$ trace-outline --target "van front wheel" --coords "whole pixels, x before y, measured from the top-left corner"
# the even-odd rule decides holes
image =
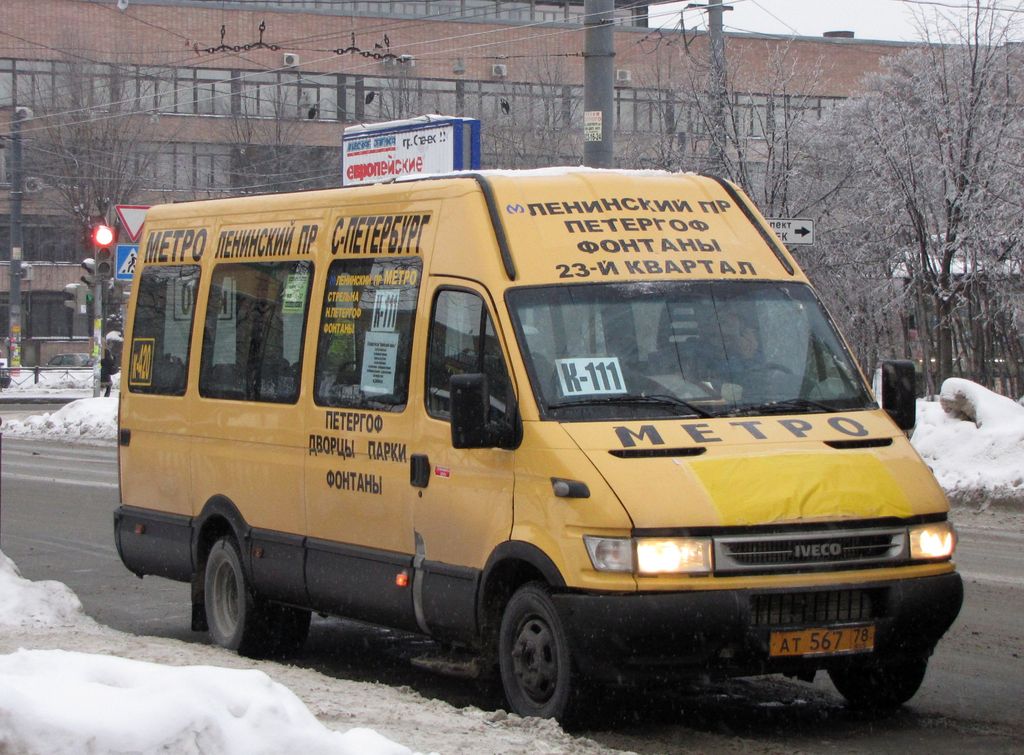
[[[853,665],[831,669],[829,674],[834,686],[853,708],[884,711],[897,708],[915,695],[923,681],[928,661],[923,657],[883,663]]]
[[[574,717],[574,703],[579,697],[579,684],[574,671],[566,633],[545,585],[530,583],[516,591],[505,608],[499,634],[499,665],[503,688],[511,710],[519,715],[558,719],[563,722]]]

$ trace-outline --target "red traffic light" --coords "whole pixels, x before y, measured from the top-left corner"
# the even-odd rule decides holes
[[[109,246],[116,240],[117,234],[115,229],[105,224],[97,224],[92,227],[91,234],[92,241],[94,245],[101,247]]]

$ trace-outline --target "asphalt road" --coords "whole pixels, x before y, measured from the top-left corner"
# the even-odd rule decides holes
[[[1024,537],[1017,517],[1012,528],[979,528],[962,516],[957,562],[967,585],[964,607],[955,625],[939,645],[920,693],[899,712],[882,718],[848,711],[823,674],[811,685],[777,677],[687,684],[645,698],[634,692],[609,700],[600,725],[584,735],[611,747],[646,753],[707,751],[910,752],[1024,752]],[[70,586],[83,602],[86,612],[101,623],[128,632],[207,643],[205,635],[189,631],[188,585],[151,577],[137,579],[120,564],[112,539],[112,515],[118,501],[116,450],[111,446],[20,440],[2,437],[0,520],[0,547],[30,580],[56,579]],[[498,699],[486,685],[435,675],[414,666],[411,659],[435,649],[427,639],[346,621],[317,618],[299,664],[339,677],[408,686],[425,696],[458,705],[498,706]]]

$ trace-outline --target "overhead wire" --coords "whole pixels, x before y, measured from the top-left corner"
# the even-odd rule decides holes
[[[583,28],[575,25],[571,28],[558,28],[540,33],[517,37],[511,40],[501,40],[461,46],[439,52],[434,55],[427,54],[421,57],[427,59],[463,53],[463,57],[474,57],[464,54],[469,51],[481,49],[501,44],[520,44],[526,41],[563,34],[578,33]],[[416,42],[404,46],[399,49],[417,48],[426,45],[434,45],[448,41],[457,41],[499,33],[508,33],[510,29],[520,30],[543,26],[550,26],[553,22],[545,20],[510,27],[505,24],[494,29],[489,29]],[[89,121],[126,117],[152,112],[151,110],[108,113],[97,118],[94,114],[95,106],[53,114],[53,117],[72,115],[77,112],[90,113]],[[187,42],[192,42],[189,38],[160,25],[151,23],[132,14],[128,17],[152,28],[162,30]],[[248,71],[237,78],[243,80],[247,78],[289,70],[285,67]],[[194,90],[194,84],[160,92],[160,96],[167,96]],[[308,40],[316,40],[317,36],[300,38],[296,41],[283,40],[280,45],[303,50],[310,48],[295,48],[296,44]],[[151,92],[143,96],[127,98],[118,102],[112,102],[107,105],[120,105],[138,101],[144,97],[154,97]],[[29,44],[35,44],[45,49],[55,51],[57,49],[41,43],[33,42],[9,33],[0,32]],[[563,57],[578,56],[582,53],[548,53],[530,57]],[[109,4],[101,4],[95,0],[76,0],[84,3],[116,12]],[[439,17],[433,16],[428,19],[407,26],[417,26],[436,23]],[[213,95],[205,98],[193,99],[193,103],[209,102],[225,95]],[[495,59],[500,58],[529,57],[524,55],[504,56],[476,56],[475,57]],[[100,65],[115,65],[106,62],[96,61],[79,55],[82,60]],[[311,64],[331,60],[335,56],[325,56],[317,60],[311,61]],[[367,28],[356,31],[350,31],[351,34],[366,34]],[[576,24],[585,19],[586,13],[574,19]],[[267,83],[272,86],[281,86],[285,82]],[[491,8],[484,8],[481,12],[490,12]],[[356,65],[355,70],[367,67]],[[461,19],[457,17],[450,20],[455,22]],[[466,14],[460,18],[467,18],[472,14]],[[496,23],[501,24],[501,19],[495,19]],[[689,9],[697,12],[702,9]],[[390,26],[380,28],[394,29]],[[734,0],[739,3],[745,0]],[[320,35],[320,39],[328,35]],[[257,65],[256,61],[249,61]],[[158,68],[164,66],[152,66]],[[211,79],[210,84],[214,83]]]

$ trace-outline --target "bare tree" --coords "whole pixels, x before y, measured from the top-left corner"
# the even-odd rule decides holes
[[[845,201],[872,222],[864,223],[863,242],[888,251],[883,263],[891,275],[907,280],[907,302],[925,343],[924,364],[931,367],[929,388],[934,390],[946,376],[965,373],[989,383],[986,364],[991,355],[981,326],[986,319],[1012,327],[1013,317],[1000,303],[1015,271],[1020,271],[1023,168],[1016,159],[1024,132],[1020,123],[1020,56],[1008,39],[1008,26],[977,2],[968,14],[968,23],[935,29],[945,41],[916,48],[890,61],[885,71],[867,79],[865,94],[846,108],[836,138],[849,146],[848,157],[862,171],[860,186]],[[988,305],[977,306],[983,290]]]
[[[308,143],[303,121],[316,119],[315,105],[302,101],[298,88],[294,84],[298,74],[268,74],[263,80],[234,80],[230,102],[231,118],[225,122],[225,139],[231,146],[231,192],[236,193],[264,193],[336,186],[339,180],[337,147],[328,148]]]
[[[741,185],[767,216],[790,217],[812,211],[844,180],[843,174],[833,175],[831,186],[805,180],[816,158],[811,145],[816,131],[831,101],[818,95],[825,65],[823,59],[803,60],[796,45],[765,42],[763,55],[747,57],[758,61],[761,71],[747,71],[739,64],[731,64],[726,87],[724,107],[724,132],[716,126],[716,105],[708,91],[711,77],[705,57],[694,54],[680,93],[682,105],[701,138],[691,140],[688,159],[700,169],[709,169],[711,156],[716,156],[723,176]]]
[[[562,59],[545,58],[533,63],[524,82],[507,82],[497,91],[486,94],[477,102],[467,102],[466,113],[487,123],[489,127],[483,132],[484,149],[494,163],[491,167],[510,168],[530,168],[578,162],[582,154],[582,144],[579,136],[582,108],[582,89],[566,83],[570,78]]]
[[[34,117],[27,128],[26,155],[29,173],[40,178],[49,189],[41,192],[42,202],[71,220],[73,226],[84,229],[97,215],[111,220],[112,205],[136,201],[143,191],[157,151],[149,114],[141,108],[135,80],[121,65],[91,63],[71,59],[55,63],[53,78],[37,78],[31,95]]]

